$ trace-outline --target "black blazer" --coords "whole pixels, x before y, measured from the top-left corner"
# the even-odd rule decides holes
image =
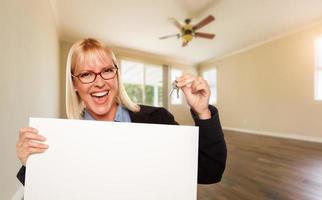
[[[211,119],[205,120],[201,120],[191,111],[193,119],[194,119],[196,126],[199,126],[199,140],[198,175],[198,183],[203,184],[208,184],[215,183],[220,181],[225,168],[226,159],[227,155],[227,151],[222,129],[220,123],[217,109],[213,106],[209,106],[211,113]],[[159,107],[155,107],[140,105],[141,109],[140,111],[135,113],[130,111],[129,113],[132,122],[139,123],[147,123],[162,124],[179,125],[174,119],[173,115],[163,108]],[[23,185],[25,181],[25,171],[26,169],[23,165],[18,172],[17,177]]]

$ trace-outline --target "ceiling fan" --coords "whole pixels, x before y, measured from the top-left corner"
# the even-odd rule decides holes
[[[195,25],[190,25],[191,19],[185,19],[185,24],[183,25],[175,19],[173,18],[170,19],[175,26],[180,30],[180,33],[176,34],[169,35],[165,36],[159,38],[160,40],[169,38],[174,37],[181,38],[182,40],[182,46],[184,47],[194,38],[192,37],[208,39],[213,39],[215,36],[215,34],[206,33],[200,32],[195,32],[198,30],[211,22],[215,19],[212,15],[209,15],[209,16],[205,18]]]

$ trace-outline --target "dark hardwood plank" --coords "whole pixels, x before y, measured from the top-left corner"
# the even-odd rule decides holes
[[[288,139],[255,135],[230,131],[225,131],[225,135],[228,151],[227,167],[221,182],[217,184],[207,185],[198,185],[198,200],[232,200],[236,199],[241,200],[285,200],[292,199],[301,200],[322,200],[322,144]]]

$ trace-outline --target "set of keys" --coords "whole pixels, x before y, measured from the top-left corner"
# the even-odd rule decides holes
[[[174,91],[175,90],[176,90],[177,96],[178,99],[179,97],[179,87],[177,87],[177,81],[176,80],[170,85],[172,85],[172,89],[169,95],[170,97]]]

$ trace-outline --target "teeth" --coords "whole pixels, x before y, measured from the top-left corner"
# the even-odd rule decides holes
[[[108,93],[109,92],[105,91],[104,92],[92,93],[92,96],[99,97],[101,97],[107,95]]]

